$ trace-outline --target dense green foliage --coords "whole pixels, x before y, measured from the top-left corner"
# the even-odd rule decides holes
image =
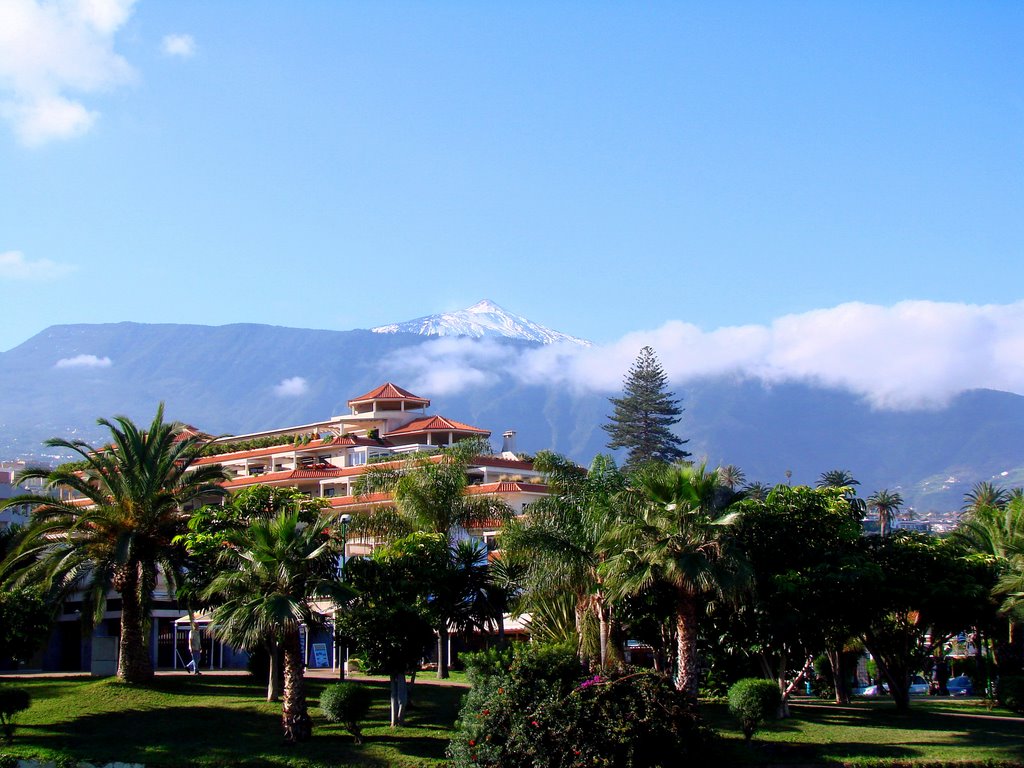
[[[1000,678],[997,685],[996,692],[997,702],[1006,708],[1019,713],[1024,714],[1024,675],[1011,676],[1007,675]]]
[[[645,670],[593,675],[584,672],[570,647],[518,647],[508,670],[494,671],[491,659],[479,659],[473,666],[474,685],[465,700],[449,750],[453,767],[462,768],[479,765],[509,768],[577,766],[590,765],[634,767],[680,765],[699,758],[709,747],[710,737],[686,696],[675,691],[669,678]]]
[[[781,691],[772,681],[758,678],[746,678],[736,682],[728,691],[728,701],[730,713],[740,722],[745,738],[749,741],[753,735],[764,723],[773,718],[781,702]]]
[[[24,587],[6,591],[0,591],[0,660],[27,661],[35,651],[43,645],[53,624],[53,607],[47,599],[42,591],[37,588]]]
[[[679,402],[667,388],[668,379],[653,349],[645,345],[625,378],[623,397],[610,399],[614,409],[608,423],[601,427],[610,435],[607,447],[613,450],[624,448],[629,452],[625,465],[627,469],[634,469],[650,462],[671,462],[686,459],[690,454],[681,447],[687,443],[672,432],[670,427],[679,422],[683,410],[679,406]]]
[[[587,471],[563,457],[542,451],[536,458],[535,468],[542,471],[551,494],[531,504],[529,514],[512,520],[504,528],[501,537],[503,558],[522,569],[519,609],[530,614],[531,634],[557,641],[576,637],[578,655],[585,661],[593,659],[603,665],[622,659],[611,640],[615,623],[611,610],[611,599],[598,569],[604,559],[603,540],[616,524],[618,496],[626,489],[626,477],[609,457],[597,456]],[[552,611],[552,606],[565,606],[563,611]],[[597,638],[592,638],[591,627],[596,628]]]
[[[0,726],[3,730],[5,739],[8,743],[13,742],[14,730],[14,721],[17,715],[31,707],[31,697],[29,692],[22,688],[16,688],[5,686],[0,686]]]
[[[372,692],[363,684],[347,681],[333,684],[327,687],[320,696],[320,708],[328,722],[343,723],[358,745],[363,743],[361,724],[369,713],[372,702]]]
[[[647,465],[634,479],[634,484],[623,498],[623,512],[618,523],[601,541],[607,558],[600,568],[611,593],[619,597],[643,595],[654,590],[663,590],[671,599],[671,616],[675,638],[675,682],[677,689],[696,699],[699,690],[700,674],[697,646],[700,618],[711,601],[731,601],[737,599],[749,583],[749,570],[743,554],[735,544],[734,530],[739,514],[729,509],[736,495],[719,483],[717,472],[686,465]]]

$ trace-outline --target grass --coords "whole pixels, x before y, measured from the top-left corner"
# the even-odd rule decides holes
[[[281,738],[280,705],[264,702],[265,689],[246,675],[161,676],[149,687],[128,686],[113,679],[95,680],[85,677],[51,678],[10,678],[2,682],[31,690],[33,706],[20,717],[14,745],[0,745],[0,753],[53,761],[65,755],[99,764],[114,760],[143,763],[150,768],[244,766],[312,768],[319,766],[441,766],[464,687],[433,685],[429,674],[418,678],[407,726],[396,730],[388,727],[388,682],[378,678],[363,681],[374,691],[375,701],[365,732],[367,743],[358,747],[341,726],[325,723],[317,707],[320,693],[332,680],[308,678],[308,693],[315,725],[313,740],[300,746],[286,746]],[[793,718],[770,724],[748,746],[723,703],[709,701],[702,708],[707,720],[722,735],[718,765],[831,766],[931,765],[957,763],[980,765],[985,761],[1024,766],[1024,719],[998,708],[989,712],[978,700],[914,700],[910,714],[900,716],[889,701],[862,701],[846,708],[810,700],[793,705]]]
[[[725,704],[708,704],[702,709],[709,722],[724,738],[722,747],[729,765],[825,765],[868,766],[958,763],[981,765],[987,762],[1024,767],[1024,719],[998,708],[990,710],[978,700],[915,699],[908,714],[899,714],[890,700],[860,701],[844,708],[820,700],[793,704],[791,718],[769,724],[756,734],[751,745],[744,744],[741,730],[729,715]]]
[[[308,678],[307,693],[315,725],[313,740],[295,747],[283,744],[279,704],[265,702],[265,689],[245,674],[224,676],[159,676],[150,687],[129,686],[112,679],[95,680],[82,677],[56,678],[20,678],[4,682],[28,689],[33,697],[32,707],[19,716],[14,745],[0,745],[0,753],[53,760],[65,755],[98,764],[114,761],[144,763],[147,767],[180,766],[291,766],[302,768],[321,766],[440,766],[464,688],[417,684],[406,728],[389,728],[388,689],[386,681],[364,681],[374,692],[374,704],[364,730],[365,744],[358,747],[342,726],[326,723],[317,707],[319,695],[329,680]]]

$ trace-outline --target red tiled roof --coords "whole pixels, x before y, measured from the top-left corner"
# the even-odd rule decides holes
[[[503,494],[512,493],[531,493],[546,494],[548,490],[547,486],[543,484],[533,483],[528,483],[517,481],[501,481],[493,483],[469,486],[466,490],[467,493],[474,495],[499,493]]]
[[[190,438],[197,437],[207,440],[212,440],[214,436],[202,432],[193,426],[185,424],[182,427],[174,437],[172,442],[177,443]]]
[[[390,436],[421,433],[432,431],[445,431],[468,432],[484,435],[491,435],[490,431],[475,427],[440,416],[429,416],[416,419],[401,427],[386,433]]]
[[[329,478],[343,476],[344,472],[343,468],[331,467],[315,467],[301,467],[294,470],[291,475],[292,479]]]
[[[359,403],[377,400],[411,400],[426,406],[430,406],[430,400],[419,397],[404,389],[390,382],[388,382],[361,396],[352,399],[348,401],[349,406]]]

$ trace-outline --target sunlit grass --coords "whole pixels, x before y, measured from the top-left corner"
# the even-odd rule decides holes
[[[387,684],[366,680],[376,696],[361,746],[355,745],[343,727],[325,722],[316,706],[320,692],[330,680],[308,679],[308,694],[315,725],[313,740],[297,747],[283,744],[279,704],[265,702],[265,689],[245,674],[226,676],[161,676],[150,686],[129,686],[113,679],[65,678],[23,678],[6,683],[29,689],[34,699],[31,708],[20,717],[14,745],[0,747],[0,753],[51,760],[64,755],[101,764],[113,760],[142,763],[148,766],[363,766],[428,766],[441,764],[463,689],[417,684],[406,728],[390,729]]]
[[[845,708],[825,702],[801,703],[792,706],[792,718],[770,723],[756,735],[752,746],[744,745],[742,733],[729,716],[724,704],[709,704],[703,709],[710,722],[724,738],[724,748],[731,762],[747,764],[828,764],[851,765],[923,764],[949,762],[982,765],[985,761],[1024,766],[1024,719],[998,708],[990,710],[979,701],[913,700],[910,713],[900,715],[890,701],[862,701]]]
[[[307,679],[314,729],[313,740],[295,747],[282,743],[279,704],[266,703],[264,688],[242,673],[235,675],[161,676],[150,686],[129,686],[112,679],[94,680],[86,677],[6,679],[5,683],[30,689],[33,706],[21,716],[14,746],[0,745],[0,753],[51,760],[65,755],[99,764],[114,760],[142,763],[153,768],[176,766],[253,766],[311,768],[318,766],[441,766],[464,687],[431,685],[433,674],[421,674],[414,690],[414,704],[406,727],[392,730],[388,725],[388,686],[382,678],[363,680],[374,691],[375,701],[365,732],[367,743],[357,747],[342,727],[326,723],[315,705],[328,679]],[[908,715],[899,715],[889,701],[863,701],[844,708],[820,701],[795,704],[792,718],[769,724],[748,747],[722,702],[705,703],[701,710],[722,737],[716,768],[738,765],[921,765],[945,763],[1024,765],[1024,719],[997,708],[991,711],[978,700],[918,699]]]

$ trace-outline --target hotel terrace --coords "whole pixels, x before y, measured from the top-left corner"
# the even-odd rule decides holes
[[[391,501],[385,493],[360,498],[352,491],[356,479],[371,464],[399,462],[411,454],[433,452],[467,438],[488,439],[491,432],[438,415],[427,415],[430,401],[388,382],[348,402],[351,413],[320,422],[218,439],[211,444],[214,449],[252,443],[272,443],[266,447],[225,452],[200,459],[196,464],[220,464],[230,477],[223,485],[232,491],[256,484],[293,487],[313,498],[325,498],[333,509],[354,514]],[[514,432],[505,432],[502,454],[477,456],[469,468],[469,493],[497,495],[519,514],[529,503],[546,494],[540,473],[514,453]],[[489,540],[496,531],[482,529],[466,532]]]

